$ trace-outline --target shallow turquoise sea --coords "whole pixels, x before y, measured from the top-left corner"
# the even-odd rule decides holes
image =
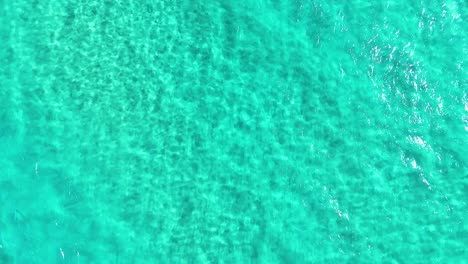
[[[168,0],[96,0],[76,1],[54,0],[0,0],[0,263],[388,263],[466,263],[468,196],[468,79],[467,2],[460,0],[383,1],[231,0],[210,1]]]

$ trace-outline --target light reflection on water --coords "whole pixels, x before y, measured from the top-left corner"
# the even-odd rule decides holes
[[[440,261],[459,262],[464,258],[466,195],[463,190],[467,161],[468,105],[464,64],[467,53],[463,17],[467,7],[461,2],[412,2],[342,3],[338,1],[246,1],[242,2],[132,1],[127,4],[109,1],[84,3],[15,1],[4,3],[0,12],[0,57],[4,62],[0,69],[0,148],[0,263],[74,263],[221,262],[373,262],[377,259],[396,262]]]

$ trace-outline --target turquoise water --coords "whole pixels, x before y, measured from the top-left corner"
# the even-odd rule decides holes
[[[468,6],[465,1],[364,1],[248,0],[242,1],[136,0],[130,1],[0,0],[0,263],[462,263],[468,259],[467,206],[468,162],[467,25]]]

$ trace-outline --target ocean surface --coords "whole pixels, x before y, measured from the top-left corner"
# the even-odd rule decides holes
[[[464,0],[377,1],[235,0],[95,0],[77,1],[55,0],[0,0],[0,263],[99,263],[467,263],[468,163],[468,22],[468,4]]]

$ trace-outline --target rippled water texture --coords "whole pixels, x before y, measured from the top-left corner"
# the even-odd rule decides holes
[[[147,0],[111,0],[77,1],[53,0],[0,0],[0,263],[434,263],[462,263],[467,260],[468,168],[467,22],[468,8],[466,1],[352,1],[260,0],[231,1]]]

